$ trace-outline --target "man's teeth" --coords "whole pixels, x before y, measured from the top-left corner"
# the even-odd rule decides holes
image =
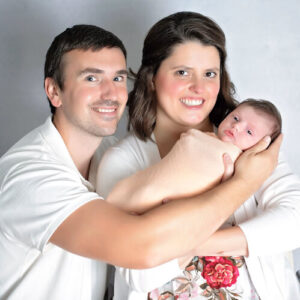
[[[97,109],[98,112],[109,113],[109,112],[113,112],[117,109],[113,108],[109,109],[105,108],[101,108]]]
[[[203,100],[196,100],[184,99],[180,99],[180,103],[181,102],[186,105],[190,106],[194,106],[201,105],[203,102]]]

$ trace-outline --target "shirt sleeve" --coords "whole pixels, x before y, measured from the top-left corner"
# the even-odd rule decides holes
[[[271,176],[265,182],[255,194],[255,198],[257,202],[257,211],[256,216],[240,224],[239,225],[246,237],[250,256],[256,256],[269,255],[287,251],[300,247],[300,237],[299,233],[300,223],[300,180],[291,170],[287,163],[284,159],[282,154],[280,154],[278,165]]]
[[[99,194],[106,198],[110,191],[117,182],[125,178],[146,167],[138,155],[131,150],[127,149],[123,149],[116,146],[108,150],[102,159],[97,174],[97,180],[96,189]],[[180,274],[181,270],[178,264],[178,260],[176,259],[153,268],[141,270],[121,268],[117,267],[122,277],[130,288],[139,292],[148,292],[164,284]]]
[[[1,226],[7,235],[28,246],[42,251],[52,235],[62,222],[79,207],[92,200],[101,198],[96,193],[90,192],[86,186],[81,182],[81,178],[76,171],[62,164],[40,161],[29,161],[19,164],[8,172],[2,186],[1,193],[1,204],[4,214],[0,213]]]

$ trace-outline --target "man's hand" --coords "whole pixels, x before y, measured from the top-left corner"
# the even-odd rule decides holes
[[[270,141],[270,137],[266,137],[264,138],[254,146],[243,153],[238,159],[235,164],[235,172],[234,177],[239,179],[241,182],[245,183],[245,186],[250,185],[255,188],[258,189],[261,184],[269,177],[277,165],[279,152],[282,141],[282,133],[269,147]]]

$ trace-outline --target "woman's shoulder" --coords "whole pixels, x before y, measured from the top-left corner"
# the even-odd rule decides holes
[[[149,158],[153,164],[153,159],[158,161],[159,157],[158,149],[156,144],[153,140],[149,139],[145,141],[138,138],[134,133],[130,132],[121,140],[115,145],[108,150],[105,156],[121,156],[129,159],[131,158],[135,160],[145,162],[148,166],[148,162]]]

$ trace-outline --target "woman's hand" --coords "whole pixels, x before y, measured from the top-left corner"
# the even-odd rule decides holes
[[[253,187],[258,189],[263,182],[269,177],[277,165],[279,152],[282,141],[282,133],[269,147],[270,141],[270,137],[266,137],[264,138],[254,146],[243,153],[238,159],[235,164],[235,172],[234,177],[239,179],[243,183],[246,185],[250,185]]]

